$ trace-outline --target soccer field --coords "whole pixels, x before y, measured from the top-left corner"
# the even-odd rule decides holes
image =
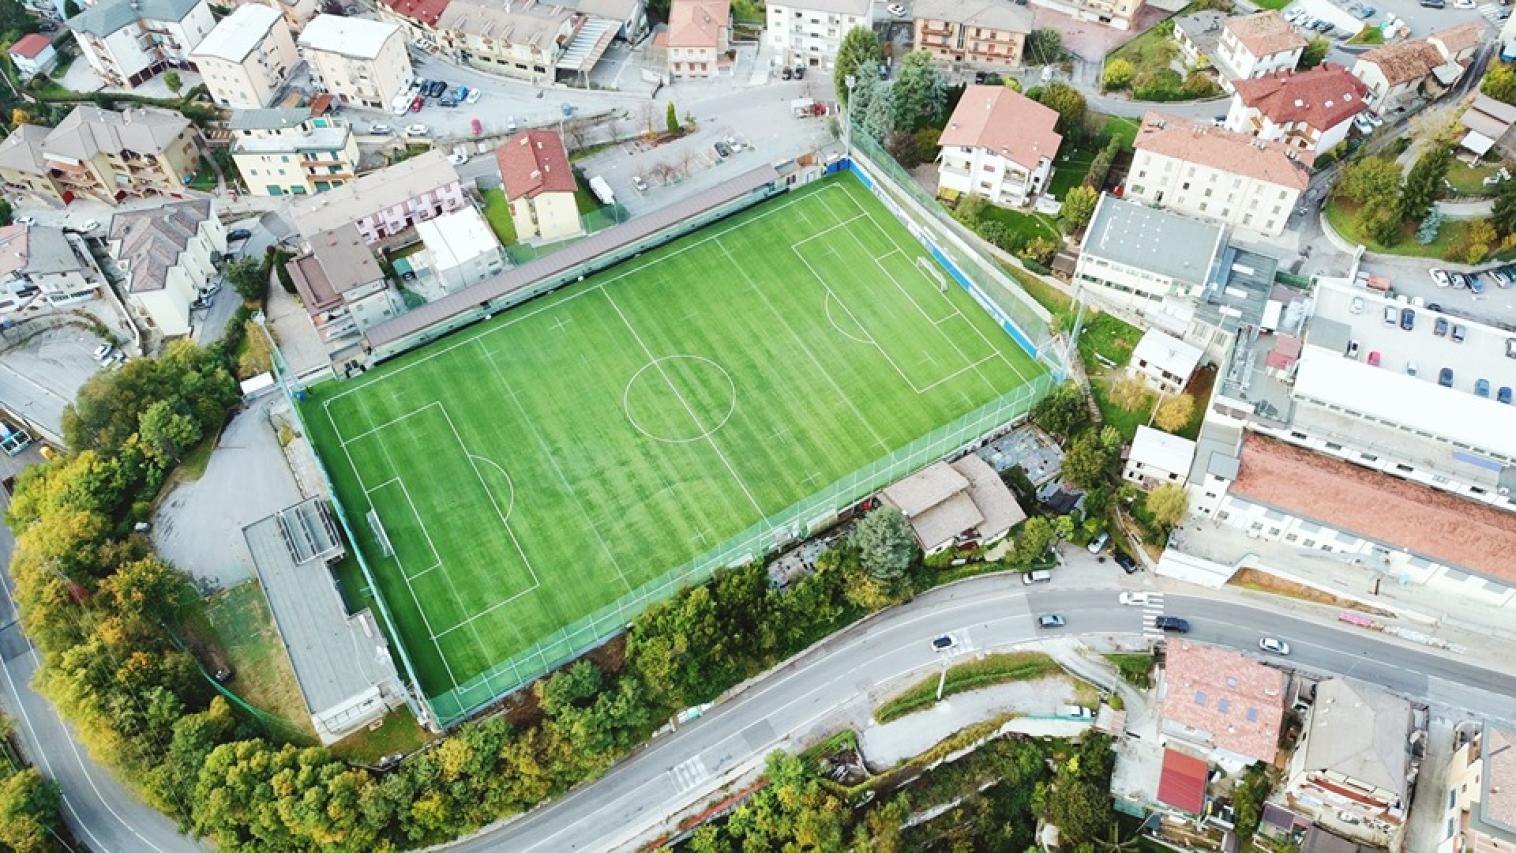
[[[371,370],[360,379],[312,387],[302,411],[423,691],[445,721],[520,684],[584,645],[564,629],[654,583],[739,534],[865,467],[899,455],[924,436],[1004,398],[1046,373],[946,272],[858,180],[846,174],[794,191]],[[602,636],[633,615],[614,613]],[[1028,387],[1013,415],[1036,399]]]

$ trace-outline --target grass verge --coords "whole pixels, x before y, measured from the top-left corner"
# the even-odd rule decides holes
[[[1422,245],[1415,240],[1415,224],[1403,225],[1401,240],[1392,246],[1385,246],[1372,239],[1362,225],[1359,205],[1341,199],[1330,198],[1326,207],[1326,220],[1347,241],[1364,245],[1370,251],[1383,254],[1416,257],[1442,258],[1451,246],[1460,240],[1469,226],[1470,220],[1447,219],[1443,224],[1436,239],[1430,244]]]
[[[1036,652],[1012,652],[988,655],[984,658],[956,665],[948,669],[943,691],[944,697],[1001,683],[1031,680],[1059,673],[1061,669],[1053,659],[1044,654]],[[880,723],[886,723],[923,709],[935,703],[940,674],[922,680],[883,704],[876,710],[875,717]]]
[[[1152,684],[1151,674],[1155,663],[1154,658],[1151,654],[1129,653],[1113,653],[1104,655],[1105,659],[1115,666],[1123,679],[1139,689],[1144,690],[1149,689]]]
[[[1243,588],[1320,604],[1354,610],[1378,616],[1393,617],[1394,613],[1279,577],[1257,569],[1243,568],[1234,575],[1229,583]]]
[[[205,623],[219,642],[234,673],[234,678],[227,686],[251,705],[289,722],[304,733],[315,736],[297,682],[258,582],[250,580],[206,598],[203,614]]]
[[[380,758],[391,753],[409,753],[422,746],[430,739],[430,735],[418,726],[408,710],[400,708],[387,715],[380,726],[353,734],[332,745],[331,749],[333,753],[352,762],[371,765],[377,763]]]
[[[517,242],[517,238],[508,201],[502,188],[482,190],[485,218],[502,244],[508,246]]]

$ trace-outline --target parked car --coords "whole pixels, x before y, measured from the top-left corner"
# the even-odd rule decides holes
[[[1115,561],[1123,570],[1126,574],[1133,574],[1139,570],[1139,566],[1137,562],[1133,557],[1118,549],[1114,553],[1113,557]]]
[[[1022,584],[1029,585],[1052,582],[1052,573],[1048,570],[1033,570],[1022,575]]]
[[[1038,626],[1042,629],[1049,629],[1065,627],[1067,623],[1064,617],[1058,614],[1045,614],[1038,617]]]
[[[1417,376],[1418,372],[1418,368],[1416,362],[1409,360],[1406,363],[1405,370],[1406,374],[1413,377]]]
[[[1379,351],[1371,351],[1368,356],[1367,363],[1370,366],[1379,366],[1381,362],[1381,355]]]
[[[468,162],[469,156],[464,153],[454,153],[449,156],[449,162],[455,166],[462,165]]]
[[[1365,136],[1370,135],[1374,132],[1374,125],[1368,120],[1366,116],[1360,113],[1352,121],[1353,127]]]
[[[646,192],[648,189],[648,185],[642,177],[634,175],[632,179],[632,183],[635,189],[639,192]]]
[[[1451,368],[1444,367],[1439,371],[1438,384],[1444,387],[1452,387],[1454,375]]]
[[[1451,339],[1455,342],[1463,342],[1466,336],[1466,328],[1463,324],[1453,323],[1451,330]]]
[[[729,157],[733,153],[730,147],[721,141],[716,141],[713,146],[718,156],[723,160]]]
[[[380,135],[386,135],[394,133],[390,125],[380,123],[382,124],[373,124],[369,129],[369,134]]]
[[[103,361],[111,355],[114,350],[114,345],[107,343],[102,343],[93,350],[92,357],[97,361]]]
[[[1477,396],[1484,398],[1489,398],[1490,394],[1490,384],[1488,380],[1484,378],[1477,379],[1474,387],[1474,391]]]
[[[1462,273],[1450,272],[1448,274],[1451,286],[1458,288],[1463,288],[1468,286],[1467,278]]]
[[[470,124],[472,134],[477,137],[482,135],[483,131],[482,122],[477,118],[472,118]]]
[[[1496,398],[1499,403],[1508,404],[1512,404],[1512,388],[1509,386],[1503,386],[1498,390]]]
[[[1383,117],[1378,114],[1371,111],[1367,111],[1361,114],[1365,116],[1375,128],[1377,128],[1383,125],[1385,121]]]
[[[1350,340],[1346,352],[1348,358],[1356,359],[1360,350],[1360,343],[1355,340]]]
[[[100,228],[101,224],[98,220],[90,219],[85,221],[79,230],[84,233],[90,233]]]
[[[1433,268],[1428,271],[1431,277],[1438,287],[1448,287],[1450,283],[1450,279],[1448,274],[1445,270],[1438,268]]]
[[[30,225],[35,224],[36,221],[34,216],[28,215],[24,215],[14,218],[14,223],[22,225]]]
[[[228,232],[227,237],[228,241],[248,240],[252,235],[251,229],[242,228],[238,228]]]
[[[930,643],[934,651],[941,652],[951,648],[955,643],[955,639],[949,634],[934,638]]]
[[[1365,305],[1365,300],[1361,297],[1356,296],[1352,298],[1350,305],[1350,313],[1355,314],[1360,314],[1363,312]]]
[[[420,112],[424,106],[424,97],[417,95],[412,101],[409,110],[412,113]]]
[[[1448,320],[1444,317],[1439,317],[1435,319],[1433,332],[1435,336],[1446,336],[1450,326]]]
[[[1397,310],[1394,305],[1385,306],[1384,313],[1384,324],[1392,326],[1397,324],[1399,315]]]
[[[1122,591],[1119,595],[1118,599],[1120,604],[1130,606],[1147,606],[1150,602],[1150,595],[1145,591]]]
[[[1154,621],[1155,627],[1165,632],[1180,633],[1188,633],[1190,629],[1189,623],[1185,619],[1171,616],[1157,616]]]
[[[470,104],[474,104],[478,102],[482,96],[482,89],[474,88],[469,90],[465,100],[466,103]]]
[[[406,136],[419,137],[424,137],[429,135],[430,131],[429,127],[425,124],[419,123],[408,125],[405,131]]]
[[[441,80],[438,80],[429,82],[426,94],[430,97],[435,98],[440,98],[448,90],[448,82]]]
[[[1092,554],[1098,554],[1105,546],[1109,541],[1109,533],[1102,531],[1096,538],[1091,541],[1087,547],[1088,551]]]
[[[798,65],[794,67],[793,76],[795,80],[802,80],[805,78],[806,70],[804,65]]]
[[[1472,9],[1476,8],[1476,4],[1475,0],[1454,0],[1454,7],[1460,9]]]
[[[781,78],[784,80],[791,80],[793,77],[793,72],[792,67],[786,66],[781,69]]]
[[[1400,310],[1399,324],[1402,329],[1409,331],[1414,329],[1415,319],[1415,313],[1413,309],[1409,308],[1404,308]]]
[[[1260,638],[1258,645],[1261,650],[1267,653],[1283,656],[1290,655],[1290,647],[1287,642],[1271,637],[1265,637]]]
[[[1419,0],[1419,5],[1425,8],[1440,9],[1445,8],[1446,4],[1443,0]]]
[[[1480,276],[1473,274],[1467,274],[1466,279],[1467,287],[1477,295],[1485,293],[1486,287]]]

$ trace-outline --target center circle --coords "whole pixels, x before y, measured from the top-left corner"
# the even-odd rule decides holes
[[[681,354],[657,358],[640,367],[627,382],[623,397],[623,407],[628,420],[637,431],[656,441],[675,444],[689,443],[706,439],[722,427],[732,416],[736,403],[736,386],[730,374],[718,363],[704,356]]]

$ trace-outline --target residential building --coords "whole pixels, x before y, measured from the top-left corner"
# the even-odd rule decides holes
[[[165,337],[183,336],[190,332],[190,307],[217,274],[213,259],[226,251],[226,232],[220,221],[213,213],[209,198],[174,203],[157,208],[123,211],[112,216],[107,236],[109,253],[126,276],[124,290],[130,300]]]
[[[49,39],[44,35],[37,33],[31,33],[21,37],[7,49],[7,54],[23,81],[32,77],[49,73],[57,64],[58,56]]]
[[[1031,0],[1036,4],[1070,16],[1077,20],[1098,23],[1115,29],[1128,30],[1132,28],[1134,20],[1144,5],[1144,0]],[[1175,6],[1167,11],[1177,11],[1179,7]]]
[[[207,0],[100,0],[66,21],[89,65],[107,85],[132,88],[170,68],[193,68],[191,53],[216,25]]]
[[[1355,117],[1367,108],[1367,87],[1344,66],[1324,62],[1315,68],[1301,72],[1288,71],[1234,82],[1234,93],[1226,121],[1228,130],[1318,153],[1328,151],[1344,141]]]
[[[730,48],[731,20],[730,0],[673,0],[669,13],[668,29],[656,38],[667,51],[667,71],[671,77],[713,77],[722,69],[730,71],[731,66],[726,54]]]
[[[1476,20],[1430,35],[1426,39],[1395,42],[1377,47],[1362,54],[1354,64],[1352,72],[1369,90],[1370,108],[1378,114],[1404,106],[1420,98],[1435,98],[1455,86],[1470,63],[1482,38],[1484,24]]]
[[[221,21],[190,55],[212,96],[221,107],[238,109],[256,109],[268,106],[282,89],[301,60],[288,27],[279,13],[271,7],[253,4],[241,6]]]
[[[1202,350],[1180,339],[1155,328],[1148,328],[1134,349],[1129,364],[1129,370],[1132,374],[1143,378],[1149,387],[1162,394],[1177,394],[1183,391],[1203,355]]]
[[[1459,145],[1481,158],[1498,144],[1503,152],[1508,152],[1516,140],[1511,139],[1510,130],[1516,123],[1516,106],[1496,100],[1479,92],[1458,120],[1466,131]]]
[[[81,237],[57,227],[17,224],[0,227],[0,313],[14,310],[35,299],[42,299],[54,307],[66,306],[96,298],[106,283],[104,277]]]
[[[1059,113],[1006,86],[969,85],[959,101],[939,139],[938,193],[979,195],[996,205],[1010,207],[1023,206],[1040,194],[1050,178],[1062,137],[1054,130]]]
[[[1224,23],[1228,16],[1215,10],[1202,10],[1193,13],[1181,15],[1174,18],[1173,38],[1178,45],[1185,65],[1192,68],[1215,65]]]
[[[846,33],[856,27],[872,28],[873,3],[869,0],[780,0],[767,4],[767,20],[766,35],[783,65],[799,65],[829,69],[833,67],[838,47]]]
[[[398,235],[405,235],[416,223],[465,207],[467,200],[457,173],[442,150],[434,149],[384,169],[371,172],[328,191],[296,200],[292,209],[294,220],[302,235],[308,237],[353,223],[366,245],[390,241]]]
[[[1222,72],[1223,83],[1229,88],[1235,80],[1260,77],[1282,71],[1291,71],[1296,68],[1307,42],[1278,11],[1263,11],[1250,15],[1227,18],[1223,25],[1216,56],[1218,70]]]
[[[543,130],[527,130],[510,137],[495,150],[506,197],[510,204],[513,221],[519,240],[554,240],[579,234],[583,231],[575,199],[577,185],[561,138],[555,132]]]
[[[1416,729],[1412,708],[1406,700],[1364,684],[1333,678],[1318,683],[1301,738],[1290,760],[1283,791],[1291,808],[1342,835],[1393,849],[1411,802],[1412,746],[1425,735]]]
[[[318,0],[242,0],[236,5],[261,4],[274,9],[279,12],[292,33],[299,33],[319,12]]]
[[[1128,198],[1271,236],[1282,234],[1301,194],[1309,185],[1313,152],[1168,115],[1149,113],[1144,116],[1136,141],[1134,159],[1124,185]]]
[[[455,61],[472,65],[491,72],[539,82],[552,82],[566,49],[586,22],[585,17],[568,8],[530,0],[501,5],[483,0],[451,0],[437,21],[438,43],[442,52]],[[607,46],[613,33],[606,33]]]
[[[417,233],[425,247],[424,251],[410,256],[411,267],[420,273],[434,277],[444,290],[450,293],[481,282],[503,271],[506,265],[503,250],[497,237],[479,211],[472,207],[463,208],[417,224]]]
[[[362,331],[399,313],[403,306],[399,295],[386,279],[369,245],[351,222],[330,230],[317,233],[308,239],[309,251],[291,261],[286,267],[304,306],[334,363],[361,355]]]
[[[1448,793],[1447,834],[1435,853],[1511,853],[1516,850],[1516,731],[1491,723],[1485,723],[1482,728],[1467,736],[1459,731],[1460,740],[1449,766],[1447,777]]]
[[[1286,681],[1284,673],[1238,652],[1181,639],[1169,641],[1158,690],[1161,704],[1160,741],[1200,755],[1234,773],[1258,761],[1272,763],[1276,755],[1283,718]]]
[[[77,106],[53,129],[19,126],[0,148],[0,176],[8,187],[56,203],[65,203],[83,195],[113,204],[125,198],[158,195],[182,197],[184,183],[197,172],[199,161],[199,136],[190,121],[176,112],[152,108],[132,108],[117,113],[90,105]]]
[[[450,0],[381,0],[375,5],[381,19],[393,23],[405,29],[407,41],[428,50],[435,50],[438,26],[443,11],[448,7]]]
[[[1140,313],[1158,310],[1167,298],[1193,298],[1204,291],[1212,269],[1226,244],[1225,230],[1217,225],[1170,213],[1143,204],[1102,194],[1084,237],[1074,276],[1075,286],[1090,291],[1105,304]]]
[[[976,454],[969,454],[952,462],[938,462],[885,488],[879,494],[883,503],[897,509],[905,516],[926,554],[934,554],[952,547],[972,547],[992,544],[1004,538],[1011,528],[1026,518],[1025,513],[992,467]]]
[[[360,154],[356,138],[346,120],[329,115],[313,116],[308,108],[241,110],[233,112],[227,126],[231,133],[230,154],[250,194],[261,196],[299,195],[324,192],[354,179]]]
[[[1472,59],[1484,37],[1486,26],[1483,20],[1477,18],[1458,25],[1432,33],[1426,40],[1437,49],[1445,61],[1464,65]]]
[[[957,67],[1004,69],[1021,66],[1026,37],[1033,29],[1033,15],[1027,8],[998,0],[920,0],[912,5],[915,48],[932,54],[940,60]]]
[[[353,17],[322,14],[310,21],[300,35],[298,42],[299,53],[308,63],[313,81],[320,90],[333,95],[341,102],[373,109],[387,109],[410,84],[413,74],[404,36],[399,27],[393,23]]]
[[[1169,484],[1182,485],[1186,482],[1196,451],[1196,445],[1194,441],[1139,424],[1124,464],[1122,476],[1126,480],[1147,489]]]

